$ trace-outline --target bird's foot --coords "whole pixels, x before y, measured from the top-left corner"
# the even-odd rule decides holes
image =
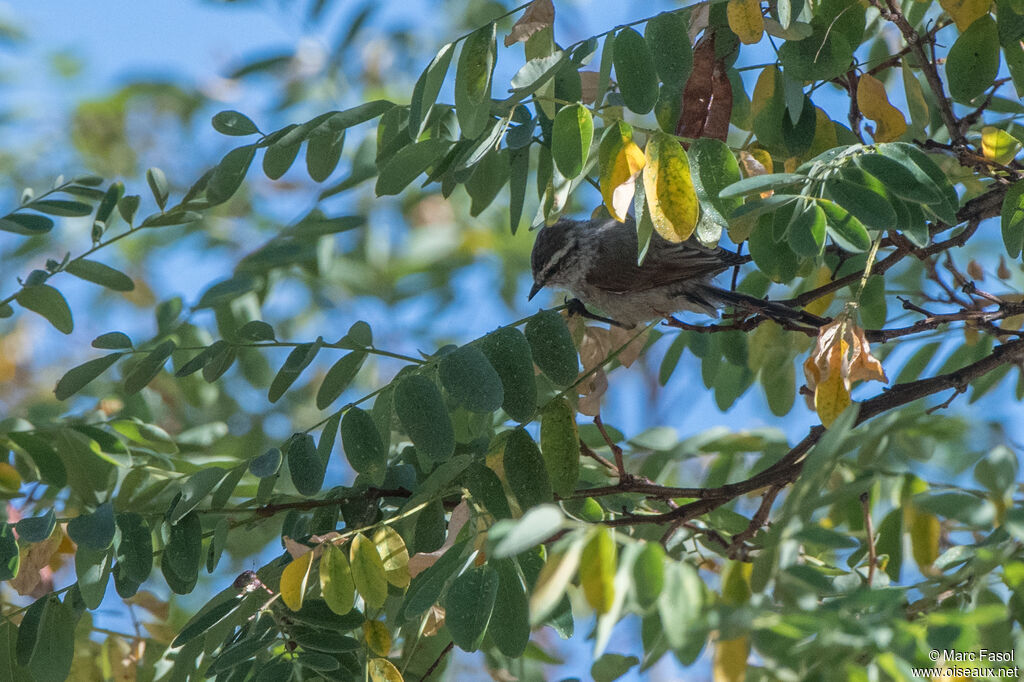
[[[629,328],[631,327],[610,318],[603,317],[590,312],[579,298],[572,298],[565,301],[567,311],[570,316],[580,316],[584,318],[613,325],[622,328]]]

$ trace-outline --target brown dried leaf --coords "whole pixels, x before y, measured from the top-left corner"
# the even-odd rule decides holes
[[[712,101],[713,95],[712,80],[715,68],[714,32],[708,32],[695,45],[693,53],[693,67],[682,94],[682,109],[675,131],[677,135],[690,138],[702,138]]]
[[[985,277],[984,270],[978,261],[974,259],[971,259],[968,264],[966,269],[969,276],[973,279],[979,281],[983,281]]]
[[[445,622],[445,610],[440,606],[435,604],[428,610],[424,626],[423,633],[424,637],[431,637],[436,635]]]
[[[814,348],[804,363],[803,368],[807,385],[814,395],[813,405],[826,428],[850,402],[849,394],[853,381],[872,380],[889,383],[881,364],[870,352],[870,346],[861,327],[853,323],[844,315],[840,315],[834,322],[821,328]]]
[[[409,578],[413,578],[418,574],[433,565],[448,549],[454,545],[459,532],[470,518],[470,508],[464,499],[453,510],[449,519],[446,538],[442,546],[433,552],[425,553],[416,553],[408,559]]]
[[[150,613],[159,620],[164,620],[168,618],[169,612],[169,603],[159,598],[154,594],[146,590],[141,590],[127,600],[128,603],[142,608]]]
[[[533,34],[545,28],[553,25],[554,15],[554,7],[551,0],[533,0],[519,19],[513,26],[509,35],[505,37],[504,42],[505,47],[509,47],[517,42],[524,42]]]
[[[579,74],[581,82],[581,102],[585,104],[593,104],[596,99],[599,77],[599,73],[594,71],[580,71]]]
[[[63,534],[58,526],[50,537],[40,542],[34,543],[21,551],[20,566],[17,576],[9,582],[10,586],[16,590],[20,595],[38,598],[53,590],[53,571],[50,566],[51,560],[63,540]]]
[[[600,403],[602,398],[608,387],[607,376],[603,369],[599,369],[585,381],[580,384],[577,389],[581,396],[578,403],[578,411],[588,416],[595,417],[600,414]]]

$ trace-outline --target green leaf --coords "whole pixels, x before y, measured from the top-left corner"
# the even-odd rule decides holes
[[[860,252],[867,251],[871,245],[871,238],[863,224],[844,208],[833,202],[826,200],[819,200],[818,203],[824,211],[829,234],[840,248],[852,252]]]
[[[45,284],[24,286],[16,295],[15,301],[24,308],[42,316],[59,331],[65,334],[70,334],[73,329],[73,321],[71,312],[64,297],[57,289]]]
[[[175,210],[165,213],[152,215],[146,218],[139,226],[141,228],[149,228],[171,226],[190,223],[199,221],[204,216],[196,211],[188,211]]]
[[[499,616],[491,618],[487,626],[487,632],[497,647],[504,655],[514,659],[522,656],[529,642],[531,629],[529,621],[528,602],[524,586],[513,560],[496,560],[492,564],[498,576],[498,585],[494,603],[494,611]]]
[[[243,136],[260,133],[258,127],[247,117],[239,112],[232,110],[225,110],[214,115],[212,119],[212,126],[218,132],[225,135],[234,136]]]
[[[436,101],[448,71],[454,52],[454,43],[448,43],[441,48],[430,63],[422,73],[414,87],[409,108],[409,117],[408,128],[411,138],[415,141],[421,136],[426,126],[430,111]]]
[[[48,538],[52,533],[56,525],[56,518],[53,508],[46,511],[43,515],[35,517],[24,518],[18,521],[15,526],[20,540],[27,543],[33,543],[40,542]]]
[[[483,132],[491,116],[490,112],[492,75],[496,58],[496,23],[491,23],[475,31],[464,41],[458,61],[454,89],[456,114],[464,138],[474,139]]]
[[[317,454],[316,447],[314,440],[308,433],[295,433],[289,441],[286,448],[288,463],[292,482],[299,494],[310,497],[320,491],[325,476],[326,464]]]
[[[241,273],[210,286],[201,296],[195,307],[198,309],[218,307],[256,289],[259,285],[258,279],[246,273]]]
[[[173,524],[178,522],[187,514],[198,507],[224,478],[227,471],[220,467],[213,466],[201,469],[188,477],[182,485],[180,491],[180,497],[177,503],[167,515],[167,521]]]
[[[498,573],[488,565],[470,568],[455,579],[445,596],[443,604],[446,614],[445,623],[456,645],[465,651],[472,652],[479,649],[493,612],[498,591],[499,581]]]
[[[356,533],[351,542],[349,559],[351,567],[352,580],[356,590],[366,603],[369,608],[380,608],[386,600],[388,591],[385,568],[375,544],[361,533]]]
[[[561,108],[556,115],[553,123],[552,140],[552,157],[556,166],[563,176],[569,179],[576,178],[582,171],[588,157],[594,131],[593,119],[589,110],[581,104],[572,104]]]
[[[882,154],[862,154],[855,157],[855,161],[863,170],[877,178],[884,183],[886,189],[893,194],[906,200],[924,204],[935,204],[943,202],[943,197],[932,182],[923,182],[916,176],[914,172],[902,163]]]
[[[616,35],[613,56],[616,78],[626,107],[637,114],[646,114],[652,110],[658,98],[658,84],[654,60],[647,42],[640,33],[631,28],[625,28]]]
[[[827,196],[845,209],[867,227],[877,230],[886,230],[894,226],[897,221],[895,210],[885,197],[867,186],[837,177],[832,177],[824,183]]]
[[[113,552],[109,549],[98,550],[79,546],[75,554],[75,567],[78,584],[78,589],[85,607],[90,610],[96,609],[102,602],[108,584],[112,566]]]
[[[449,459],[454,452],[455,444],[454,429],[441,393],[433,381],[419,374],[413,374],[401,380],[397,385],[394,396],[394,409],[404,429],[418,452],[437,463]]]
[[[533,417],[537,404],[537,391],[531,347],[526,337],[517,328],[505,327],[497,330],[484,337],[479,346],[501,379],[504,395],[502,407],[511,418],[520,422],[526,422]]]
[[[68,263],[64,270],[73,275],[116,291],[132,291],[135,287],[134,283],[130,277],[115,269],[100,262],[79,258]]]
[[[212,606],[208,606],[193,617],[182,629],[171,643],[171,648],[179,648],[206,632],[241,605],[242,596],[232,596]]]
[[[21,622],[18,627],[16,645],[16,665],[23,667],[29,664],[37,644],[40,632],[40,624],[44,609],[51,600],[60,603],[57,595],[51,593],[33,602],[26,610]]]
[[[477,346],[463,346],[444,356],[439,364],[438,372],[442,385],[455,402],[473,412],[488,413],[497,410],[502,404],[504,397],[501,381],[499,376],[482,351]]]
[[[269,324],[260,320],[253,320],[246,323],[238,329],[236,333],[240,339],[251,341],[271,341],[275,340],[275,335],[273,327]]]
[[[31,433],[21,432],[7,432],[6,437],[27,453],[39,471],[42,481],[47,484],[62,488],[67,485],[67,473],[61,458],[49,441]]]
[[[395,195],[399,193],[422,173],[442,158],[447,150],[450,143],[442,139],[431,138],[403,147],[388,160],[380,170],[375,189],[377,196]]]
[[[221,160],[216,167],[209,181],[206,191],[206,197],[213,205],[222,203],[231,198],[242,184],[255,155],[256,145],[246,145],[229,151]]]
[[[787,231],[787,239],[793,251],[799,256],[810,258],[818,256],[823,251],[826,232],[826,220],[824,211],[815,201],[807,201],[802,208],[795,210]]]
[[[130,512],[116,514],[116,525],[121,534],[121,538],[116,548],[115,558],[120,568],[131,581],[141,584],[148,578],[152,570],[153,560],[153,552],[152,539],[150,527],[144,517],[137,513]]]
[[[315,182],[324,182],[336,168],[342,153],[345,137],[344,130],[338,132],[319,126],[308,139],[306,151],[306,157],[307,172]]]
[[[283,176],[291,167],[298,154],[302,141],[298,140],[289,144],[282,144],[278,141],[271,144],[267,147],[263,157],[262,166],[265,175],[272,180],[276,180]]]
[[[100,349],[131,349],[133,346],[130,338],[122,332],[114,332],[103,333],[92,341],[92,347]]]
[[[553,491],[561,497],[568,498],[574,491],[579,475],[579,462],[580,454],[579,437],[574,412],[567,399],[563,397],[552,400],[542,411],[540,435],[541,450]]]
[[[645,542],[643,548],[637,556],[632,568],[633,574],[633,589],[637,601],[642,608],[646,609],[656,604],[663,588],[665,580],[665,552],[661,545],[655,542]]]
[[[146,386],[159,374],[167,360],[176,348],[175,342],[168,339],[153,349],[129,371],[124,380],[124,391],[130,395],[136,393]]]
[[[321,593],[325,602],[331,610],[339,615],[345,615],[351,611],[354,603],[355,590],[350,563],[348,558],[343,551],[333,544],[327,544],[320,560],[319,571]]]
[[[119,213],[122,217],[129,225],[133,224],[133,220],[140,203],[140,197],[137,195],[126,195],[119,200],[117,205]]]
[[[470,211],[472,217],[478,216],[491,204],[508,181],[510,172],[510,156],[508,150],[497,150],[491,149],[475,167],[471,176],[463,185],[472,200]]]
[[[347,459],[355,471],[366,476],[375,485],[379,486],[383,484],[387,470],[387,451],[371,415],[358,407],[354,407],[347,411],[342,419],[340,428],[343,448]]]
[[[664,634],[668,644],[673,649],[679,650],[688,644],[693,645],[692,639],[703,608],[704,596],[704,585],[695,569],[687,562],[668,561],[665,566],[665,581],[658,604]]]
[[[1017,258],[1024,248],[1024,181],[1017,181],[1007,189],[1001,208],[1001,229],[1003,241],[1008,254],[1012,258]]]
[[[641,662],[636,656],[628,656],[612,653],[606,653],[593,663],[590,670],[591,676],[594,682],[613,682],[625,674],[633,667]]]
[[[741,180],[740,169],[735,156],[725,143],[715,138],[699,138],[691,143],[688,153],[691,164],[691,173],[697,195],[705,212],[712,210],[717,212],[716,221],[728,225],[726,218],[743,203],[738,197],[720,198],[720,191]]]
[[[798,81],[826,81],[846,72],[853,57],[853,51],[850,41],[844,36],[831,30],[826,26],[821,28],[817,27],[811,35],[801,40],[788,40],[781,45],[778,51],[778,57],[787,76]]]
[[[943,199],[941,203],[926,205],[927,209],[948,225],[954,225],[958,223],[957,214],[959,200],[955,189],[945,174],[933,160],[925,153],[913,145],[905,143],[887,143],[878,145],[879,152],[899,162],[911,171],[919,182],[932,187]]]
[[[269,449],[260,455],[251,459],[249,465],[249,469],[252,474],[258,478],[263,479],[275,475],[279,470],[283,457],[280,449],[275,447]]]
[[[71,669],[75,645],[74,635],[78,617],[74,610],[69,606],[62,604],[55,594],[45,598],[45,606],[42,610],[38,625],[38,632],[44,635],[39,637],[32,649],[31,658],[27,663],[34,682],[62,682],[67,679]]]
[[[54,221],[45,217],[32,214],[26,214],[12,213],[0,219],[0,230],[27,236],[34,236],[44,234],[50,231],[54,225]]]
[[[67,525],[68,536],[78,545],[95,550],[105,550],[112,544],[115,532],[115,520],[111,503],[107,502],[100,505],[92,513],[80,515],[70,520]]]
[[[681,92],[692,70],[693,62],[693,52],[688,32],[688,21],[682,12],[663,12],[650,19],[646,25],[644,36],[650,47],[654,64],[661,81],[672,90]]]
[[[166,539],[161,559],[161,569],[169,587],[177,594],[186,594],[192,591],[198,578],[199,567],[202,561],[202,528],[198,514],[194,511],[186,515],[179,523],[172,525],[165,523],[163,527]]]
[[[511,231],[514,236],[521,220],[523,208],[525,203],[526,187],[529,175],[530,161],[529,147],[518,148],[509,151],[509,163],[510,167],[509,180],[509,206]]]
[[[757,192],[778,191],[795,184],[805,184],[811,180],[808,176],[795,173],[777,173],[771,174],[758,175],[742,179],[729,185],[720,191],[718,195],[721,199],[736,197],[740,197]]]
[[[462,568],[465,562],[464,553],[466,541],[457,543],[448,549],[435,563],[413,578],[402,605],[400,613],[406,622],[418,617],[435,604],[454,574]]]
[[[65,400],[79,391],[109,368],[120,358],[125,354],[121,353],[113,353],[100,358],[96,358],[71,369],[58,381],[54,391],[56,398],[61,401]]]
[[[949,50],[945,64],[945,72],[951,97],[956,101],[967,103],[983,93],[990,87],[998,74],[1000,61],[999,40],[996,22],[989,14],[985,14],[970,25],[956,40]]]
[[[45,199],[41,199],[29,203],[25,207],[47,214],[64,217],[80,217],[90,215],[93,209],[89,204],[81,202],[67,200]]]
[[[526,338],[530,345],[533,360],[542,371],[558,386],[567,386],[576,381],[579,374],[579,364],[578,355],[564,317],[553,310],[542,310],[528,320],[524,329]]]
[[[467,468],[463,482],[473,499],[480,504],[497,520],[511,518],[512,515],[503,485],[495,472],[480,462],[475,462]]]
[[[356,376],[362,366],[366,356],[365,351],[353,351],[340,358],[327,372],[316,396],[316,404],[318,409],[324,409],[336,400]]]
[[[12,579],[18,575],[20,564],[20,553],[18,543],[14,533],[14,524],[3,523],[0,527],[0,580],[6,581]]]
[[[567,57],[566,53],[560,50],[556,50],[550,55],[528,59],[524,66],[520,68],[511,80],[510,84],[513,92],[522,95],[535,93],[539,88],[547,83],[562,67]]]
[[[529,509],[517,520],[506,520],[494,526],[489,537],[492,541],[497,540],[491,553],[492,557],[496,559],[515,556],[538,545],[554,535],[565,527],[566,519],[560,508],[554,504],[543,504]]]
[[[161,169],[154,167],[146,170],[146,176],[147,182],[157,204],[162,212],[166,205],[169,195],[168,183],[165,175]],[[138,197],[135,196],[134,207],[138,208]],[[132,223],[130,217],[125,217],[126,222]],[[125,201],[130,197],[124,197]]]
[[[298,378],[302,372],[315,358],[322,346],[322,339],[313,342],[300,344],[294,347],[275,376],[268,391],[268,400],[272,403],[277,402]]]
[[[506,440],[504,452],[504,469],[507,482],[519,505],[521,510],[525,511],[539,505],[553,500],[553,492],[544,461],[537,445],[525,430],[519,428],[512,431]]]
[[[369,121],[382,115],[395,107],[393,102],[382,100],[373,100],[339,112],[333,112],[327,120],[327,124],[334,130],[342,130]]]

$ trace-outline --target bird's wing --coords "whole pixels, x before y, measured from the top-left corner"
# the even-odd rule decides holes
[[[634,261],[627,267],[610,268],[592,267],[587,276],[587,284],[612,293],[618,293],[650,289],[690,280],[706,281],[729,268],[747,262],[748,258],[719,247],[711,248],[702,245],[694,239],[679,243],[672,243],[654,234],[643,264],[638,266]],[[614,244],[609,240],[602,240],[596,264],[617,262],[619,260],[604,252],[613,249],[631,248],[630,254],[636,252],[636,235],[625,230],[618,234],[631,234],[632,244]]]

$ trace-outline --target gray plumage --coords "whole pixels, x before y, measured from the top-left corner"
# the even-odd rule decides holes
[[[551,285],[566,289],[585,304],[599,309],[621,324],[631,326],[683,310],[700,312],[715,316],[719,308],[744,302],[758,304],[758,299],[722,289],[711,284],[712,278],[730,268],[747,262],[748,258],[720,247],[708,248],[691,239],[682,243],[672,243],[653,233],[645,260],[637,266],[637,235],[634,221],[630,217],[623,224],[614,220],[580,221],[564,219],[539,231],[531,255],[534,283],[530,299],[542,288]]]

